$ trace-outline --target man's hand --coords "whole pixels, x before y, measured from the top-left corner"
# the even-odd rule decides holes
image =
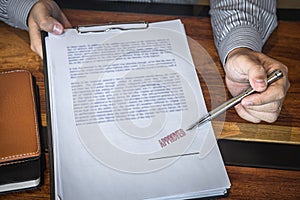
[[[285,97],[287,91],[290,85],[288,78],[288,70],[286,66],[262,53],[253,51],[246,48],[237,48],[228,55],[225,67],[226,81],[227,86],[232,95],[235,96],[246,89],[251,85],[254,90],[258,92],[243,99],[241,103],[235,106],[235,108],[240,117],[251,122],[256,123],[263,121],[271,123],[277,120],[278,117],[281,110],[282,103]],[[277,68],[283,72],[283,77],[267,87],[267,75]]]
[[[62,34],[64,30],[64,28],[68,28],[72,26],[66,17],[62,12],[56,3],[52,0],[40,0],[33,6],[29,14],[28,19],[28,28],[30,39],[31,45],[31,49],[35,52],[42,58],[42,48],[40,31],[42,30],[55,34]]]

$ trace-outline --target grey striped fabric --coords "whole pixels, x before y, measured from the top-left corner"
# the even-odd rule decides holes
[[[18,28],[27,30],[27,18],[30,11],[32,7],[38,0],[0,0],[1,11],[0,12],[0,19],[10,25]]]
[[[246,47],[256,51],[261,51],[264,44],[277,25],[276,8],[276,0],[210,0],[211,10],[210,8],[211,22],[213,28],[215,45],[216,45],[222,63],[225,64],[226,58],[229,52],[238,47]]]
[[[0,17],[1,21],[6,21],[8,20],[7,11],[7,0],[0,0]]]

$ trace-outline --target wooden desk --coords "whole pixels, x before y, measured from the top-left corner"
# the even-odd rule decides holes
[[[270,124],[251,124],[239,118],[233,109],[227,112],[226,119],[220,137],[233,139],[289,143],[300,144],[300,116],[298,112],[300,111],[300,68],[299,64],[300,40],[300,22],[286,22],[280,21],[278,29],[273,34],[264,48],[264,52],[284,63],[289,67],[289,78],[291,82],[291,86],[283,106],[281,114],[277,122]],[[226,166],[232,185],[229,195],[226,199],[300,199],[300,171],[281,170],[232,166]],[[145,20],[150,22],[180,18],[185,24],[187,35],[202,46],[207,52],[213,62],[214,62],[221,77],[224,78],[224,74],[214,45],[210,23],[208,18],[169,16],[133,14],[102,12],[74,10],[64,10],[73,25],[103,23],[114,21],[132,21]],[[43,65],[38,56],[31,52],[29,45],[29,40],[27,32],[10,27],[4,23],[0,23],[0,71],[15,69],[29,69],[35,77],[40,90],[40,102],[43,125],[46,126],[45,107],[45,97],[43,69]],[[49,167],[46,168],[45,175],[45,180],[43,185],[39,189],[35,190],[4,195],[0,195],[0,199],[50,199]],[[206,87],[202,86],[206,99],[208,109],[211,109],[211,104],[209,92]]]

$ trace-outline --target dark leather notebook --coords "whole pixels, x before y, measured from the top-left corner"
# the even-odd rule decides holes
[[[35,89],[33,85],[32,75],[27,70],[16,70],[14,71],[4,72],[0,73],[0,193],[5,192],[28,189],[38,187],[41,181],[41,150],[39,128],[39,122],[37,112],[35,93]]]

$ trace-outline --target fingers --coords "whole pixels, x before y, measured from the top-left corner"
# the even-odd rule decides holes
[[[71,27],[71,25],[70,23],[63,13],[60,13],[60,17],[55,18],[51,16],[40,13],[39,13],[34,17],[36,17],[35,19],[40,29],[41,30],[54,34],[58,35],[63,33],[65,28]],[[60,19],[61,23],[56,19]]]
[[[262,92],[262,91],[266,90],[267,86],[267,75],[265,70],[263,66],[259,64],[255,63],[255,64],[253,63],[252,67],[244,70],[248,70],[248,79],[252,88],[256,91],[258,92]]]
[[[54,34],[58,35],[63,33],[65,27],[71,27],[70,23],[66,17],[62,12],[55,2],[51,0],[42,0],[44,1],[40,1],[34,5],[30,12],[28,19],[28,28],[30,39],[31,45],[31,49],[35,52],[42,58],[42,48],[40,32],[41,30]]]
[[[60,34],[62,33],[64,28],[63,25],[56,19],[61,19],[60,9],[54,5],[48,4],[50,2],[46,1],[41,1],[36,4],[32,9],[29,16],[30,21],[28,23],[30,29],[33,22],[34,23],[35,23],[39,29],[40,30],[44,30],[44,31],[56,34]]]
[[[41,35],[40,31],[42,30],[55,34],[62,34],[64,29],[63,27],[58,21],[51,17],[47,17],[49,18],[44,18],[36,20],[35,20],[31,18],[29,22],[30,24],[28,31],[29,32],[30,40],[30,46],[32,50],[33,51],[37,53],[41,58],[43,58],[42,51]]]
[[[239,74],[232,78],[236,80],[240,79],[240,81],[249,82],[251,86],[255,91],[260,92],[264,91],[266,89],[267,85],[267,76],[266,71],[256,52],[253,51],[249,49],[244,48],[240,48],[240,49],[235,50],[233,54],[232,53],[228,59],[232,62],[227,63],[232,66],[231,72],[233,70],[238,72]]]
[[[253,94],[243,99],[240,104],[235,107],[235,108],[237,112],[242,118],[252,122],[257,123],[261,121],[263,121],[271,123],[276,121],[280,113],[281,109],[288,87],[285,87],[279,83],[275,84],[274,82],[271,86],[269,86],[267,90],[261,93],[259,93]]]
[[[234,51],[228,57],[225,68],[226,72],[226,83],[229,90],[234,96],[249,87],[249,83],[254,90],[258,92],[243,99],[239,105],[235,106],[235,108],[240,117],[251,122],[256,123],[263,121],[271,123],[277,120],[278,116],[279,116],[282,104],[290,84],[288,80],[288,70],[286,66],[262,53],[252,51],[246,48],[242,48]],[[276,69],[283,71],[283,77],[267,87],[267,74]]]
[[[55,19],[51,17],[38,14],[39,15],[35,16],[37,18],[29,18],[28,22],[29,26],[28,33],[29,31],[30,41],[32,51],[36,52],[43,59],[42,50],[41,35],[40,31],[42,30],[55,34],[62,34],[64,30],[63,25],[61,24]]]
[[[276,121],[280,113],[283,100],[284,100],[284,96],[283,91],[282,91],[272,84],[265,92],[253,94],[242,100],[241,104],[240,104],[235,108],[238,113],[242,118],[255,123],[259,123],[261,121],[266,121],[264,122],[272,123]]]
[[[32,24],[30,29],[28,30],[30,38],[30,44],[31,50],[35,52],[43,59],[42,49],[41,36],[39,26],[35,23],[33,24]]]
[[[280,106],[277,106],[277,103],[274,103],[274,105],[270,107],[274,109],[268,109],[269,105],[267,106],[262,106],[261,109],[254,109],[256,110],[249,108],[251,109],[245,107],[240,104],[235,107],[236,110],[239,116],[244,119],[251,122],[255,123],[259,123],[262,121],[269,122],[267,123],[272,123],[276,121],[280,113],[281,109],[281,103]]]
[[[275,101],[280,101],[284,99],[286,91],[284,86],[282,84],[278,83],[274,83],[268,87],[268,89],[263,92],[250,95],[242,100],[241,104],[244,106],[258,106],[274,102]]]
[[[63,25],[60,23],[55,19],[51,17],[46,17],[48,18],[43,18],[39,24],[40,29],[45,31],[51,33],[58,35],[63,33],[64,29]]]
[[[272,123],[276,121],[280,113],[281,109],[282,101],[277,101],[275,102],[259,106],[257,106],[245,107],[241,105],[237,108],[236,109],[240,116],[245,119],[252,122],[257,123],[261,121],[266,121],[264,122]]]
[[[68,19],[67,18],[64,14],[64,13],[61,12],[61,16],[62,20],[61,21],[65,29],[66,28],[71,28],[72,26]]]
[[[262,122],[260,121],[262,120],[256,117],[254,116],[256,115],[252,115],[248,112],[247,111],[241,104],[239,104],[235,106],[235,109],[239,116],[244,119],[251,122],[256,123]]]
[[[287,77],[278,80],[267,88],[264,92],[253,94],[243,99],[240,105],[235,109],[241,117],[249,121],[256,123],[263,121],[271,123],[277,120],[280,113],[282,104],[284,100],[286,93],[289,87],[289,82],[287,81]]]

